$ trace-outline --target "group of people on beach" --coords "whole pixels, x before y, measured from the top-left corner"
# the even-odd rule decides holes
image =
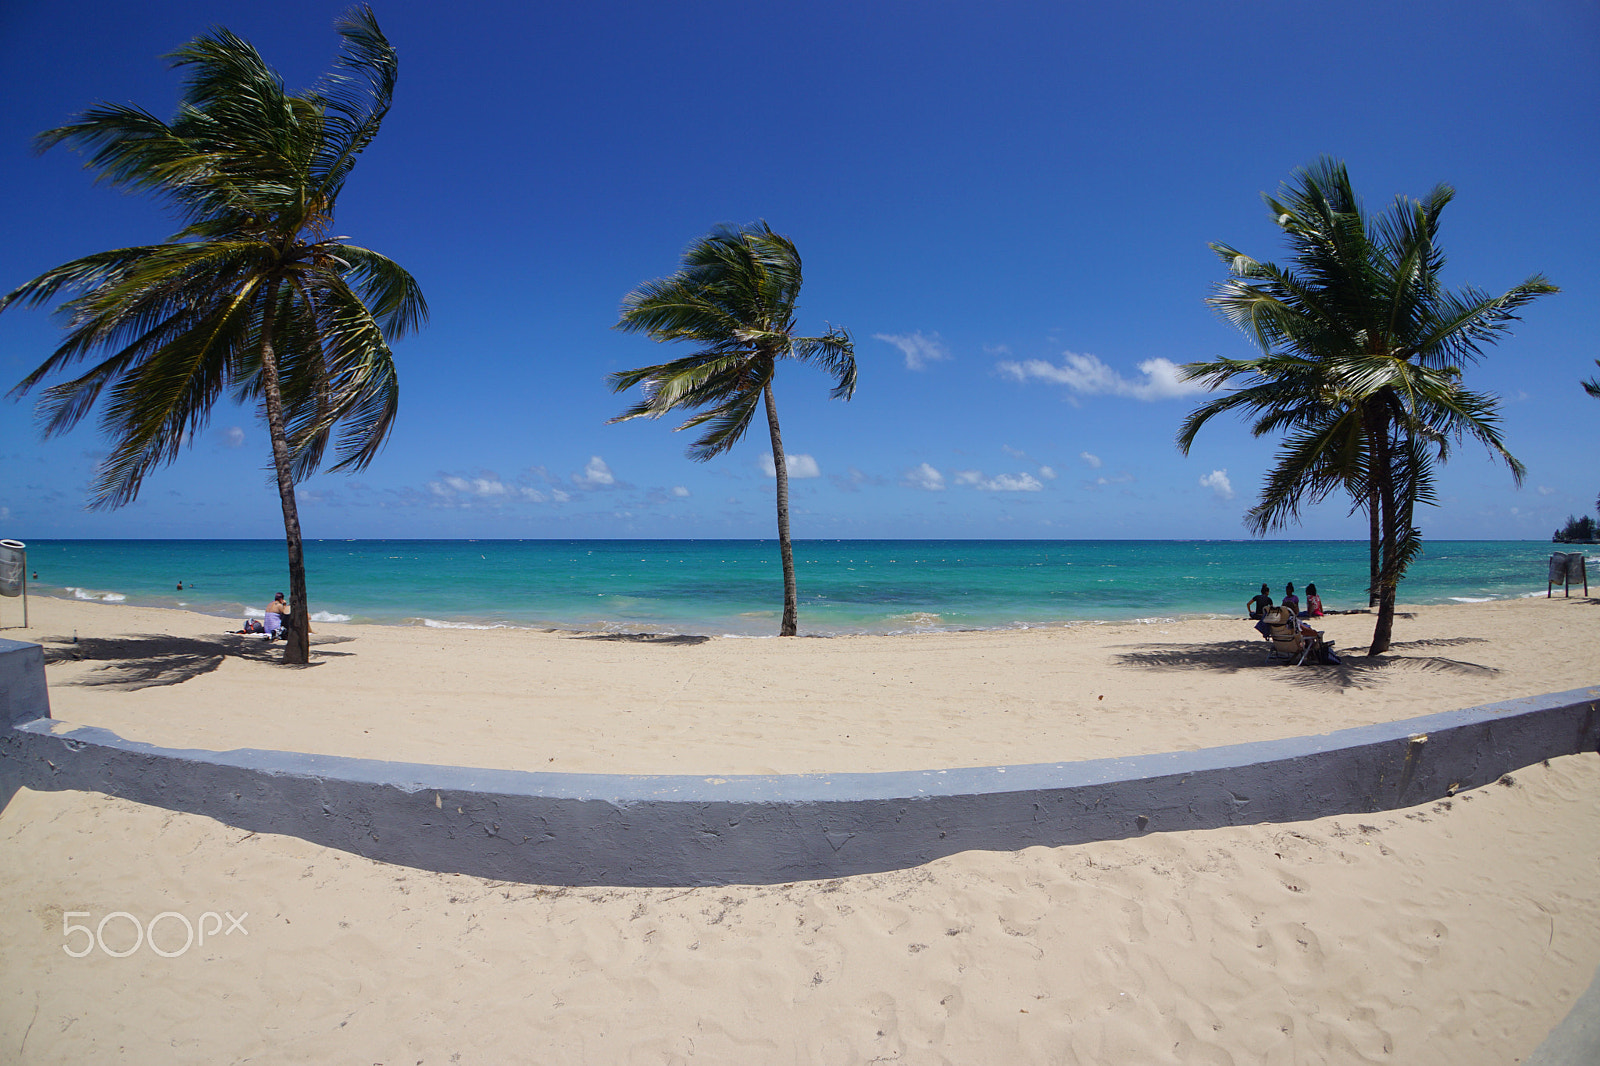
[[[1294,582],[1286,583],[1284,596],[1281,606],[1293,612],[1296,617],[1303,619],[1322,617],[1325,613],[1323,605],[1314,583],[1307,583],[1305,608],[1302,610],[1299,598],[1296,594]],[[1255,627],[1265,635],[1269,632],[1267,624],[1263,619],[1266,611],[1274,607],[1269,585],[1263,582],[1258,594],[1246,603],[1248,616],[1257,623]]]

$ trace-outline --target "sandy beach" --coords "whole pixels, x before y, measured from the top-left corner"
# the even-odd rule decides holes
[[[1522,1061],[1586,988],[1600,962],[1600,756],[1587,753],[1527,768],[1501,783],[1409,810],[1001,854],[967,852],[914,869],[824,882],[694,889],[566,889],[420,872],[92,794],[20,792],[0,817],[0,1060],[23,1062],[839,1062],[1506,1063]],[[188,613],[35,599],[32,628],[2,634],[46,645],[54,717],[162,745],[219,749],[253,747],[504,768],[610,772],[779,773],[1010,764],[1167,751],[1326,731],[1600,682],[1600,600],[1555,598],[1402,609],[1392,654],[1328,668],[1272,665],[1246,621],[1183,621],[914,636],[780,640],[600,638],[563,633],[317,625],[312,667],[284,669],[259,638],[223,635],[228,621]],[[143,945],[124,958],[69,955],[64,923],[96,923],[117,910],[139,918],[248,912],[241,929],[169,958]],[[1341,650],[1364,646],[1373,620],[1352,614],[1321,622]],[[101,937],[114,951],[133,945],[132,925],[116,917]],[[181,947],[184,930],[167,918],[158,944]]]

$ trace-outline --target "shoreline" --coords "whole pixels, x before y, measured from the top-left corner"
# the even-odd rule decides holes
[[[797,544],[802,635],[840,635],[1007,630],[1142,620],[1164,622],[1237,618],[1246,598],[1265,579],[1280,590],[1284,578],[1317,583],[1329,608],[1365,610],[1366,546],[1353,542],[1020,542],[822,541]],[[313,619],[366,625],[765,636],[777,633],[780,582],[775,555],[766,542],[634,541],[368,542],[319,543],[307,549]],[[256,615],[283,581],[282,551],[271,542],[155,541],[147,542],[39,542],[29,555],[45,596],[197,611],[233,621]],[[1439,541],[1417,564],[1400,593],[1408,602],[1428,605],[1537,596],[1547,567],[1544,543]]]
[[[776,638],[776,633],[731,632],[712,623],[625,621],[567,622],[553,621],[475,621],[454,617],[438,618],[420,614],[391,620],[319,611],[311,613],[313,625],[333,624],[363,627],[481,631],[507,630],[562,634],[647,634],[754,640]],[[990,625],[922,624],[901,628],[862,627],[823,632],[805,632],[803,611],[801,638],[828,639],[874,636],[890,637],[972,633],[999,633],[1115,625],[1150,625],[1243,620],[1244,615],[1218,611],[1183,611],[1145,616],[1017,620]],[[182,613],[236,623],[265,616],[262,608],[244,607],[235,614],[203,609],[187,603],[151,602],[157,598],[134,598],[108,591],[97,593],[75,585],[51,593],[30,592],[30,602],[41,600]],[[1507,596],[1467,597],[1449,596],[1439,600],[1397,605],[1397,610],[1511,602],[1546,598],[1545,593],[1534,590]],[[1323,617],[1376,617],[1375,607],[1329,608]],[[778,612],[772,612],[775,627]]]

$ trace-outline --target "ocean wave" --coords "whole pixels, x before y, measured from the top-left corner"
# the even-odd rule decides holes
[[[265,610],[248,607],[244,609],[243,617],[248,618],[265,618]]]
[[[347,614],[340,614],[324,611],[319,611],[310,615],[310,620],[316,622],[328,622],[333,623],[346,622],[350,621],[352,616]]]
[[[110,603],[117,603],[126,601],[126,595],[113,592],[98,592],[76,587],[67,587],[66,591],[73,593],[74,597],[80,600]]]
[[[1493,602],[1495,597],[1475,597],[1453,596],[1448,598],[1454,602],[1465,603],[1478,603]]]
[[[476,630],[489,630],[511,628],[517,628],[506,623],[480,624],[461,622],[453,622],[423,617],[419,619],[408,619],[409,622],[430,628]]]

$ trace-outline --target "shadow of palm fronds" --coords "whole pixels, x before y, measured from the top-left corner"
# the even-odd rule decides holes
[[[1471,676],[1491,677],[1500,674],[1498,668],[1435,656],[1390,656],[1368,657],[1356,650],[1334,649],[1341,659],[1341,664],[1307,664],[1297,666],[1280,659],[1268,660],[1265,642],[1243,640],[1209,644],[1157,644],[1133,646],[1113,659],[1117,664],[1138,668],[1182,672],[1196,670],[1230,673],[1260,669],[1275,671],[1273,677],[1299,688],[1321,691],[1339,691],[1372,687],[1385,682],[1396,672],[1445,672]],[[1392,645],[1394,650],[1406,647],[1449,646],[1486,642],[1484,638],[1448,638]]]
[[[1395,642],[1391,643],[1391,651],[1398,650],[1437,647],[1453,647],[1488,642],[1488,638],[1474,637],[1457,637],[1453,638],[1433,638],[1410,641]]]
[[[1259,640],[1238,640],[1221,643],[1193,644],[1152,644],[1127,646],[1133,649],[1115,656],[1115,661],[1122,665],[1151,669],[1185,670],[1206,669],[1231,673],[1264,665],[1269,645]]]
[[[656,644],[663,645],[692,646],[707,642],[712,638],[702,635],[669,635],[634,633],[610,633],[606,634],[591,634],[577,635],[574,639]]]
[[[82,686],[136,690],[152,687],[176,685],[216,670],[228,656],[272,664],[281,662],[282,646],[256,637],[229,633],[211,637],[190,637],[161,634],[133,634],[102,638],[45,637],[40,640],[46,665],[68,662],[97,663],[87,675],[61,683]],[[349,642],[353,637],[313,637],[312,644],[319,656],[344,656],[352,653],[321,650],[321,646]]]

